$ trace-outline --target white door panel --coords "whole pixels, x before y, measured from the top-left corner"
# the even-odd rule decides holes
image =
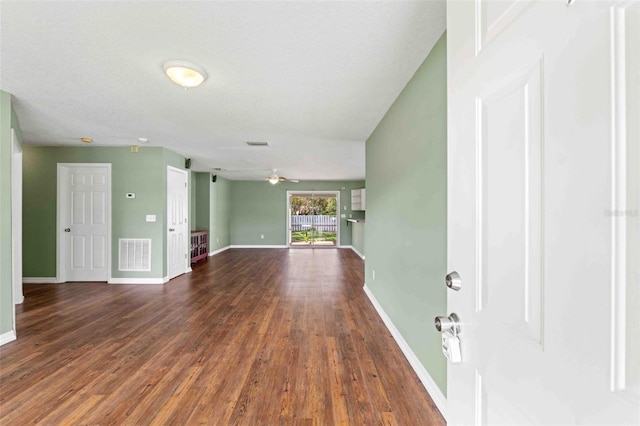
[[[179,169],[168,167],[167,174],[167,251],[168,276],[170,279],[186,272],[188,267],[188,246],[189,238],[188,234],[189,228],[187,221],[188,213],[188,186],[187,188],[188,177],[187,172]]]
[[[473,424],[637,424],[640,420],[640,361],[639,229],[640,157],[638,124],[640,23],[637,2],[576,1],[570,6],[564,1],[495,2],[448,1],[448,266],[462,275],[462,290],[448,293],[448,310],[460,316],[463,363],[448,365],[448,424]]]
[[[109,276],[110,207],[110,165],[106,164],[60,164],[59,169],[59,230],[58,234],[61,242],[60,263],[60,277],[62,281],[107,281]]]

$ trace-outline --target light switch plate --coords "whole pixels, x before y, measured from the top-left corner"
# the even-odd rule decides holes
[[[126,193],[126,198],[130,199],[134,199],[136,197],[135,193]]]
[[[146,214],[146,222],[156,222],[156,215],[152,214],[148,214],[147,216]]]

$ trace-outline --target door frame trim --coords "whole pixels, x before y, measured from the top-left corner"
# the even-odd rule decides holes
[[[341,190],[286,190],[286,215],[287,215],[285,232],[286,232],[285,240],[286,242],[286,247],[291,248],[336,248],[341,247],[340,240],[341,217],[340,215],[341,207],[340,200]],[[332,246],[318,246],[314,245],[304,246],[291,246],[291,225],[290,202],[290,196],[298,194],[331,194],[336,196],[336,218],[337,222],[336,235],[336,244]]]
[[[56,283],[61,283],[66,282],[66,272],[64,268],[64,263],[66,259],[66,253],[64,252],[63,235],[61,212],[62,206],[61,199],[62,189],[61,174],[63,167],[68,169],[84,167],[94,168],[103,167],[107,167],[107,246],[106,250],[107,256],[106,262],[107,274],[107,282],[111,281],[112,277],[112,163],[57,163],[57,172],[56,177],[57,181],[56,208],[56,228],[57,226],[56,237],[57,241],[56,246]]]

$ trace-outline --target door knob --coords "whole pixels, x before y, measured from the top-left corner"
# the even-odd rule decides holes
[[[461,333],[460,321],[457,314],[453,313],[447,317],[441,316],[437,316],[434,321],[434,324],[437,331],[441,332],[445,332],[450,330],[456,334]]]
[[[457,291],[461,289],[461,278],[459,274],[455,271],[452,271],[452,272],[446,275],[446,283],[447,287],[453,290]]]
[[[175,230],[175,228],[169,228],[169,230],[168,228],[169,232],[174,232]]]
[[[68,232],[71,232],[70,228],[66,228],[65,227],[64,232],[70,233]]]

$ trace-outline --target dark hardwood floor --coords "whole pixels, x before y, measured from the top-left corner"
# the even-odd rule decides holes
[[[18,340],[0,347],[0,425],[65,424],[277,425],[282,424],[320,425],[353,424],[441,425],[445,422],[363,292],[363,262],[349,249],[232,249],[194,265],[193,271],[162,285],[109,285],[102,283],[80,283],[25,285],[25,303],[17,308]]]

